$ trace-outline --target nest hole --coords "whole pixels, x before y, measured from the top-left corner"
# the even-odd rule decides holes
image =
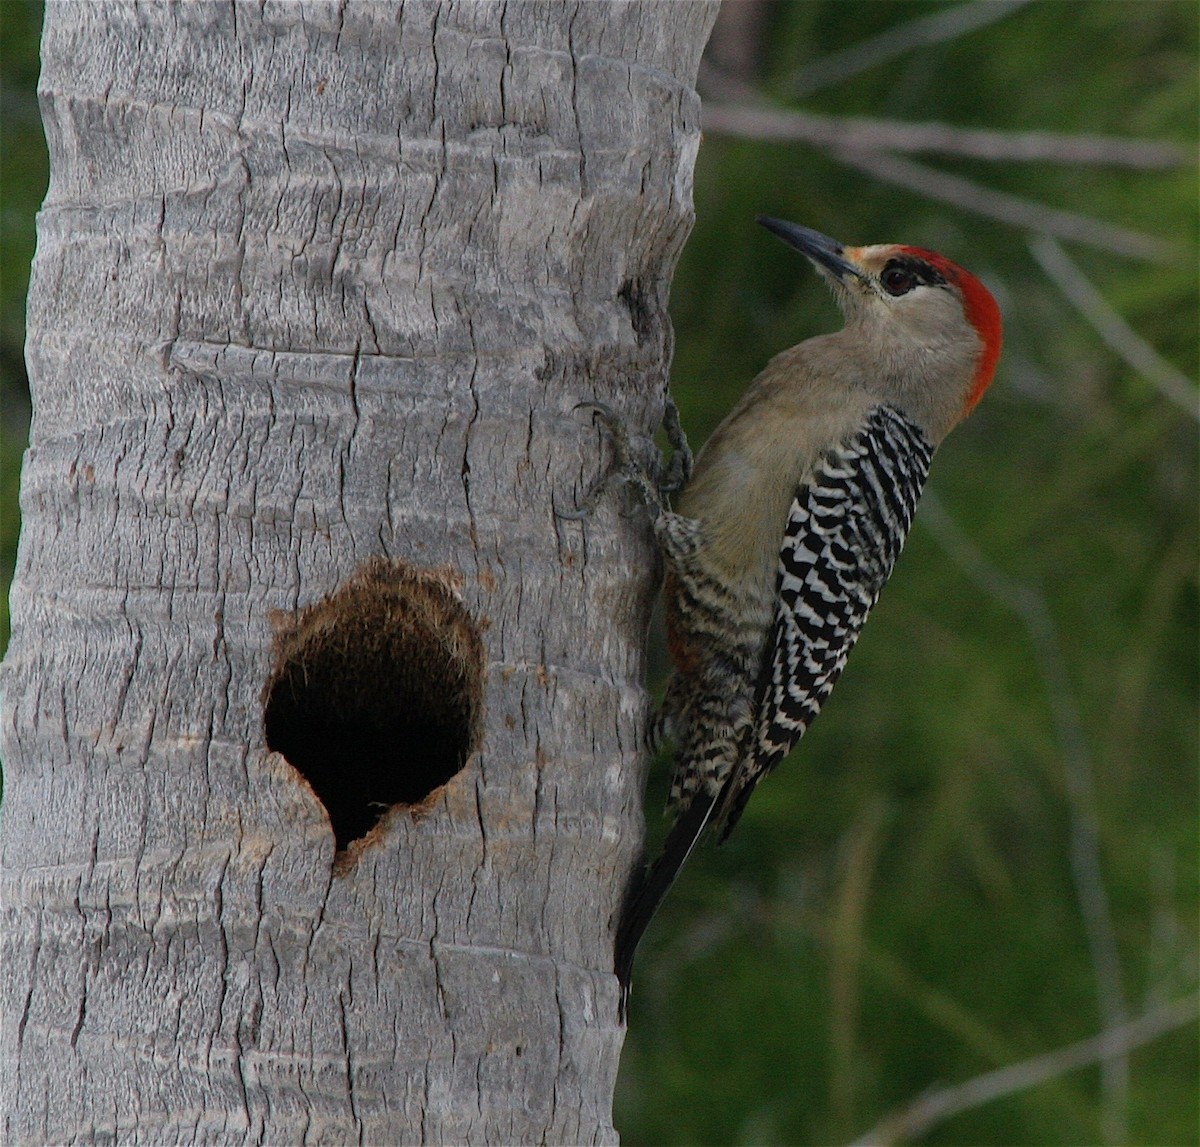
[[[395,805],[416,805],[460,771],[477,745],[482,721],[484,651],[479,629],[464,606],[459,589],[461,581],[450,569],[427,570],[379,558],[370,561],[332,595],[277,625],[274,668],[263,693],[266,743],[303,774],[328,813],[339,852],[368,833],[386,810]]]

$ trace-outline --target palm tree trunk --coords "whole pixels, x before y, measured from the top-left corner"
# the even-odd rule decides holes
[[[670,275],[689,226],[700,107],[691,85],[715,8],[711,4],[508,3],[64,3],[47,5],[41,93],[52,164],[29,300],[28,358],[36,411],[22,481],[23,533],[13,596],[13,638],[3,670],[3,1124],[5,1141],[612,1142],[611,1097],[621,1043],[610,919],[639,848],[643,649],[654,563],[644,522],[605,511],[587,527],[555,518],[600,471],[604,445],[575,404],[598,397],[648,431],[662,412],[671,337],[665,309]]]

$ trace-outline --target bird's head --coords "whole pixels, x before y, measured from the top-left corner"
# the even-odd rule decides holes
[[[999,308],[989,290],[971,273],[934,251],[894,244],[848,247],[812,229],[762,216],[758,222],[807,257],[831,285],[846,319],[847,343],[860,348],[863,362],[876,364],[883,375],[878,384],[895,389],[907,404],[919,408],[937,439],[972,411],[993,379],[1002,341],[1002,322]]]

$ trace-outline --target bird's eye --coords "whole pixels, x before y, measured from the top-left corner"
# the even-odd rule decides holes
[[[917,284],[918,280],[913,273],[900,267],[892,266],[885,269],[881,276],[881,281],[886,291],[893,296],[901,296],[913,289]]]

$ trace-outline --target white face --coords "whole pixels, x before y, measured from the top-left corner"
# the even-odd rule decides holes
[[[917,256],[891,245],[844,249],[844,258],[858,272],[857,276],[848,276],[836,282],[849,319],[851,310],[868,309],[877,320],[886,316],[926,337],[937,329],[961,326],[963,315],[961,296],[956,288],[937,267]]]
[[[921,408],[930,425],[943,434],[961,417],[982,348],[980,337],[966,317],[961,290],[938,265],[916,252],[892,244],[843,249],[843,258],[854,271],[841,276],[818,264],[818,268],[833,285],[847,322],[869,361],[884,366],[890,382],[906,401]]]
[[[935,265],[893,244],[844,249],[843,256],[857,273],[840,277],[818,264],[823,276],[832,283],[849,325],[868,320],[877,328],[879,337],[891,337],[900,342],[911,340],[926,349],[944,349],[960,341],[976,352],[979,345],[978,337],[965,319],[961,292]]]

